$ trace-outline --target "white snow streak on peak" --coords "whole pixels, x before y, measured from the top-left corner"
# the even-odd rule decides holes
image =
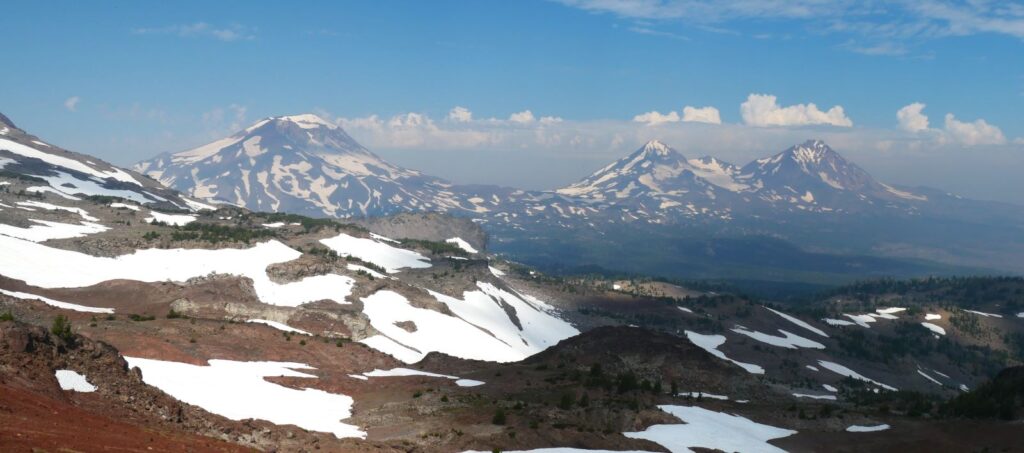
[[[737,361],[726,356],[724,352],[718,350],[717,348],[726,342],[726,337],[722,335],[707,335],[689,331],[685,331],[686,336],[692,343],[713,355],[719,358],[733,363],[752,374],[764,374],[764,369],[759,365],[741,362]]]
[[[340,438],[349,437],[365,438],[366,434],[356,426],[340,422],[351,417],[352,397],[308,388],[299,390],[268,382],[264,378],[277,376],[307,378],[317,377],[295,369],[313,369],[306,364],[283,362],[245,362],[225,360],[208,360],[209,366],[199,366],[186,363],[131,357],[125,357],[129,367],[140,367],[145,382],[162,390],[177,399],[233,420],[258,419],[281,425],[295,425],[307,430],[331,433]]]
[[[823,337],[828,338],[829,336],[823,331],[811,325],[804,321],[787,314],[781,312],[768,307],[763,307],[766,309],[803,328]]]
[[[673,452],[690,452],[692,448],[702,448],[712,450],[747,452],[784,453],[785,451],[768,443],[769,440],[786,437],[797,433],[797,431],[761,424],[740,416],[709,410],[694,406],[659,405],[660,409],[679,418],[686,424],[654,425],[641,432],[631,432],[623,433],[626,437],[649,440],[658,444]]]
[[[317,115],[308,113],[304,114],[278,117],[277,119],[293,122],[303,129],[313,129],[321,126],[336,130],[337,125],[326,120]]]
[[[4,294],[13,297],[26,300],[37,299],[48,305],[58,308],[81,312],[98,313],[114,313],[114,309],[108,308],[92,307],[60,301],[29,293],[0,289],[0,294]]]
[[[932,314],[930,313],[925,315],[925,320],[928,321],[934,320],[938,320],[942,319],[942,315],[940,314]]]
[[[445,240],[446,243],[454,244],[463,250],[469,253],[474,254],[480,253],[473,246],[466,241],[458,237],[454,237]]]
[[[247,249],[146,249],[115,257],[97,257],[78,252],[55,248],[0,235],[0,274],[22,280],[31,285],[49,288],[84,287],[110,280],[123,279],[151,282],[180,281],[213,273],[250,277],[257,295],[262,302],[275,305],[294,306],[321,300],[331,300],[344,305],[355,281],[350,277],[333,274],[311,276],[295,282],[281,284],[271,281],[265,270],[271,264],[290,261],[300,257],[300,253],[275,240],[261,243]]]
[[[68,390],[86,393],[95,392],[98,388],[87,381],[86,376],[72,370],[61,369],[55,371],[55,376],[62,390]]]
[[[430,259],[416,252],[399,248],[371,239],[355,237],[342,233],[337,236],[319,241],[342,256],[354,256],[362,260],[384,267],[388,273],[394,273],[403,268],[431,268]]]

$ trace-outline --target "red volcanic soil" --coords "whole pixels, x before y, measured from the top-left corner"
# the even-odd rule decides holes
[[[179,432],[166,431],[127,423],[81,409],[68,403],[33,392],[6,385],[0,384],[0,451],[10,452],[46,450],[53,451],[98,451],[121,452],[148,451],[231,452],[254,451],[245,447],[202,436]]]

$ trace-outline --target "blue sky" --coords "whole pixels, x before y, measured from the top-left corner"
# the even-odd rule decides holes
[[[739,162],[776,151],[810,136],[823,137],[844,153],[889,182],[938,186],[977,197],[1024,202],[1023,189],[1007,168],[1024,166],[1024,5],[1011,2],[836,2],[757,0],[707,2],[696,0],[570,0],[562,1],[428,1],[307,2],[297,6],[274,2],[20,2],[6,5],[0,36],[5,44],[0,83],[0,109],[21,127],[61,146],[125,165],[165,151],[179,151],[227,134],[262,117],[312,111],[342,123],[361,143],[397,162],[461,182],[489,182],[543,189],[564,184],[639,146],[646,138],[661,138],[690,155],[712,154]],[[698,109],[704,122],[711,106],[722,124],[686,122],[685,107]],[[927,107],[905,110],[903,123],[896,112],[917,102]],[[449,116],[456,105],[473,114]],[[537,171],[538,157],[553,163]],[[634,120],[662,118],[659,124]]]

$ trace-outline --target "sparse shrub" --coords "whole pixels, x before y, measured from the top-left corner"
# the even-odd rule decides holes
[[[15,319],[14,318],[13,314],[9,311],[0,314],[0,321],[12,321]]]
[[[185,317],[182,313],[178,312],[173,309],[170,309],[166,317],[169,319],[174,319],[185,318]]]

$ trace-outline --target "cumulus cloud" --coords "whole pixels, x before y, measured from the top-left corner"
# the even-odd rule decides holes
[[[633,121],[639,123],[644,123],[652,126],[665,123],[681,122],[681,118],[677,112],[673,111],[666,114],[663,114],[657,111],[652,111],[634,116]]]
[[[778,104],[776,96],[764,94],[750,94],[745,102],[740,107],[742,118],[747,125],[760,126],[776,126],[829,125],[845,127],[852,127],[853,123],[845,114],[842,106],[834,106],[826,111],[821,111],[814,103],[792,105],[783,107]]]
[[[460,106],[456,106],[449,111],[447,118],[449,121],[460,122],[467,122],[472,121],[473,117],[472,113],[469,109]]]
[[[929,120],[927,116],[923,114],[923,110],[927,105],[919,102],[915,102],[901,108],[897,112],[897,118],[900,129],[914,133],[927,130],[929,126]]]
[[[132,29],[132,34],[143,35],[171,35],[185,38],[200,37],[205,37],[227,42],[255,39],[255,34],[253,29],[237,24],[221,27],[215,26],[205,22],[196,22],[189,24],[182,24],[151,28],[143,27]]]
[[[82,99],[78,96],[71,96],[64,101],[63,105],[68,111],[75,112],[77,108],[77,106]]]
[[[682,120],[684,122],[695,122],[715,124],[721,124],[720,113],[717,108],[709,106],[697,108],[690,106],[684,106]]]
[[[535,118],[533,114],[530,110],[524,110],[524,111],[513,113],[509,116],[509,121],[517,123],[531,123],[535,121]]]
[[[1002,131],[997,127],[988,123],[982,119],[978,119],[972,122],[958,121],[952,113],[947,113],[945,117],[945,131],[950,137],[958,142],[968,146],[981,145],[1000,145],[1006,143],[1006,139]]]

